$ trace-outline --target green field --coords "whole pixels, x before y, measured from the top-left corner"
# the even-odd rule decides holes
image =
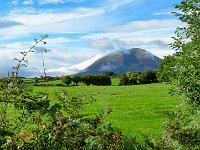
[[[171,87],[171,85],[167,84],[158,83],[154,84],[138,85],[130,86],[117,86],[117,80],[113,82],[115,86],[74,86],[66,87],[46,86],[48,87],[36,86],[34,87],[34,91],[42,91],[50,93],[50,97],[52,97],[54,92],[59,90],[66,89],[70,95],[85,95],[89,97],[93,96],[96,100],[86,111],[93,113],[99,113],[100,109],[104,109],[111,108],[112,112],[106,119],[112,123],[113,127],[120,129],[123,133],[127,135],[131,135],[139,137],[140,133],[145,134],[152,134],[158,136],[162,132],[164,123],[166,119],[166,113],[173,110],[173,108],[177,105],[178,101],[178,96],[171,96],[168,94]],[[53,97],[51,102],[53,103]]]

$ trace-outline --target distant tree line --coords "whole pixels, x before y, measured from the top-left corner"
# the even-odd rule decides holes
[[[82,82],[84,84],[88,86],[90,85],[101,86],[110,86],[112,84],[111,79],[111,77],[107,75],[101,74],[96,75],[88,74],[87,75],[79,76],[65,76],[62,78],[62,82],[66,84],[68,86],[73,83],[74,83],[74,85],[78,86],[78,84]]]

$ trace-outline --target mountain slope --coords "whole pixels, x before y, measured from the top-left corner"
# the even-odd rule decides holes
[[[146,70],[150,70],[154,71],[157,67],[161,59],[147,51],[139,48],[134,48],[126,50],[111,53],[101,58],[96,61],[91,65],[81,72],[78,74],[97,74],[109,71],[111,71],[118,74],[122,74],[127,72],[129,71],[136,72],[140,72]]]

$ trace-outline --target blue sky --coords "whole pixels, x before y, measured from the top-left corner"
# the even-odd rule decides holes
[[[179,3],[181,0],[1,0],[0,11],[0,76],[6,76],[8,71],[15,63],[12,59],[15,57],[20,57],[19,52],[28,49],[33,43],[34,39],[39,37],[44,34],[48,34],[47,44],[44,48],[48,49],[48,53],[44,56],[48,75],[63,75],[75,73],[85,68],[99,58],[111,52],[137,47],[145,49],[162,58],[162,57],[173,53],[174,51],[170,49],[168,45],[172,40],[171,38],[173,35],[175,28],[183,25],[170,13],[175,10],[174,8],[174,4]],[[40,52],[43,49],[44,45],[38,45],[36,51],[28,56],[30,66],[26,69],[22,69],[21,75],[26,76],[38,76],[42,75],[42,56]]]

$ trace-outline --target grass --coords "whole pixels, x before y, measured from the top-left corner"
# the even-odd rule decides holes
[[[66,89],[70,95],[79,95],[83,94],[89,97],[92,96],[97,100],[86,110],[87,112],[98,113],[102,109],[112,108],[112,112],[106,119],[107,121],[111,121],[112,125],[117,128],[121,130],[125,135],[131,135],[139,137],[141,133],[144,134],[151,134],[155,136],[159,136],[163,129],[164,123],[163,123],[166,119],[165,113],[171,111],[177,104],[178,100],[178,96],[170,96],[168,93],[172,85],[159,83],[153,84],[142,85],[126,86],[117,86],[117,80],[113,82],[115,86],[82,86],[60,87],[55,87],[57,86],[52,87],[48,86],[49,87],[44,87],[40,86],[34,87],[34,91],[45,91],[49,93],[51,98],[54,92],[59,90]]]

